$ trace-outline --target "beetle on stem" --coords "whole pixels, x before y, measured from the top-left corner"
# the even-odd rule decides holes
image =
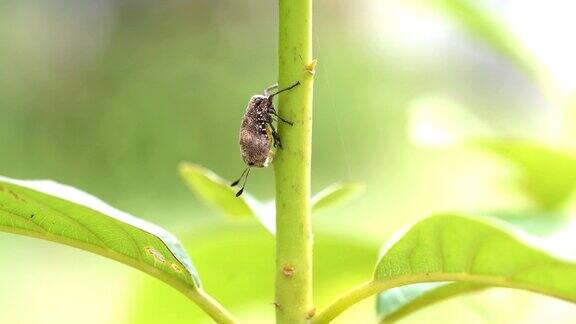
[[[277,83],[265,89],[263,95],[256,95],[252,96],[249,102],[241,124],[240,133],[240,149],[242,157],[247,167],[242,173],[238,180],[234,181],[230,186],[236,186],[244,178],[241,189],[237,192],[236,197],[240,196],[243,192],[250,172],[251,167],[266,167],[273,161],[276,146],[282,149],[282,144],[278,133],[273,124],[274,120],[283,122],[292,126],[293,123],[279,116],[276,111],[273,105],[273,98],[280,93],[290,90],[299,85],[301,82],[297,82],[291,86],[273,93],[269,93],[278,88]]]

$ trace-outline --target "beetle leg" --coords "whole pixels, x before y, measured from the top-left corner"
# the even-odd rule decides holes
[[[247,171],[249,170],[249,167],[245,168],[241,175],[236,181],[232,182],[230,186],[233,187],[237,185],[241,180],[244,176]]]
[[[270,122],[269,125],[271,127],[273,139],[274,141],[274,147],[278,147],[281,149],[283,149],[281,142],[280,137],[278,133],[274,127]]]
[[[247,169],[247,172],[242,185],[241,189],[236,193],[236,197],[239,197],[243,192],[245,188],[248,177],[249,177],[250,171],[251,170],[249,166]]]

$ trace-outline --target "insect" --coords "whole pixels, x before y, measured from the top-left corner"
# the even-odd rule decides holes
[[[274,157],[276,147],[282,149],[282,144],[279,136],[273,124],[274,120],[283,122],[292,126],[293,123],[279,116],[276,111],[273,105],[273,98],[280,93],[290,90],[299,85],[299,81],[289,87],[272,93],[270,93],[278,88],[277,83],[265,89],[263,95],[255,95],[251,97],[242,120],[240,131],[240,151],[244,161],[247,166],[238,179],[231,184],[232,187],[237,185],[244,178],[241,189],[235,194],[238,198],[243,192],[252,167],[267,167],[272,161]]]

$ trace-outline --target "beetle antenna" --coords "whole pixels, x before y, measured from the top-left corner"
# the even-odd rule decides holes
[[[275,96],[282,92],[290,90],[299,85],[300,85],[300,83],[299,81],[297,82],[291,86],[287,88],[280,90],[275,93],[270,95],[269,98],[271,99]]]
[[[249,167],[245,170],[247,170],[246,177],[245,175],[244,181],[240,190],[236,193],[236,197],[239,197],[243,193],[248,177],[250,173],[250,167]]]
[[[237,185],[244,176],[245,174],[249,169],[249,167],[245,169],[244,170],[241,175],[236,181],[232,182],[230,186],[233,187]]]

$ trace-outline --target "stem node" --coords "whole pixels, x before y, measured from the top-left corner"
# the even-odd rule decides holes
[[[313,318],[315,316],[316,312],[316,308],[313,308],[309,310],[307,314],[307,319],[309,320]]]
[[[289,278],[293,276],[295,272],[295,270],[293,266],[289,265],[285,265],[282,270],[282,272],[284,276]]]
[[[306,69],[310,75],[314,76],[316,72],[317,59],[313,59],[312,61],[307,64],[306,65]]]

